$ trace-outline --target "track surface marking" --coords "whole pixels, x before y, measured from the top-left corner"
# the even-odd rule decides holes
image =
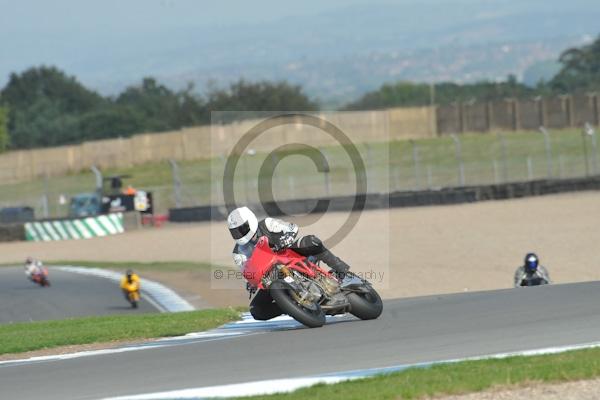
[[[59,271],[49,267],[51,287],[43,288],[27,280],[21,267],[2,267],[0,271],[0,323],[61,319],[69,317],[157,312],[156,308],[142,298],[138,310],[132,310],[124,298],[118,285],[106,279]]]
[[[349,370],[408,364],[600,341],[600,282],[593,282],[522,289],[435,296],[387,301],[381,318],[374,321],[355,321],[341,322],[316,329],[302,329],[261,333],[212,341],[190,341],[172,346],[131,352],[0,367],[0,398],[38,399],[42,393],[45,399],[90,399],[264,380],[308,376]],[[30,376],[36,376],[37,385],[31,385]]]

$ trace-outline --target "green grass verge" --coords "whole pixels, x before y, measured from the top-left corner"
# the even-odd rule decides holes
[[[150,314],[115,316],[91,317],[60,320],[7,324],[0,325],[0,354],[15,353],[56,347],[60,346],[85,344],[175,336],[214,328],[231,321],[238,319],[242,310],[241,308],[215,309],[176,313]]]
[[[183,272],[206,271],[210,272],[213,268],[228,269],[226,268],[235,269],[230,266],[217,266],[209,263],[199,262],[175,261],[153,262],[115,261],[117,262],[92,261],[74,260],[44,261],[46,266],[73,266],[91,268],[109,269],[123,272],[130,268],[138,272],[151,271],[174,272]],[[0,268],[5,267],[22,267],[22,263],[17,262],[13,263],[0,263]]]
[[[69,265],[81,267],[108,269],[123,271],[130,269],[140,272],[145,271],[210,271],[212,265],[208,263],[194,262],[169,261],[165,262],[131,262],[127,261],[109,262],[94,261],[72,260],[67,261],[56,261],[46,262],[45,264],[50,266],[55,265]]]
[[[418,399],[444,395],[455,395],[482,391],[494,387],[505,387],[536,382],[549,383],[591,379],[600,377],[600,349],[589,349],[558,354],[528,357],[513,357],[504,359],[471,361],[436,366],[422,369],[416,368],[397,373],[331,385],[321,384],[287,394],[283,394],[245,398],[254,400],[263,399],[274,400],[278,399],[291,400],[309,399],[313,400],[324,399],[330,400],[395,399]]]

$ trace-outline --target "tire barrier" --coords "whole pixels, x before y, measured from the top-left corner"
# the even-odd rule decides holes
[[[391,208],[459,204],[492,200],[502,200],[545,195],[582,191],[600,190],[600,176],[566,179],[550,179],[492,185],[486,185],[445,188],[434,190],[395,192],[385,194],[373,193],[365,195],[365,209],[380,209]],[[281,209],[290,214],[319,213],[330,211],[348,211],[352,209],[355,196],[340,196],[326,199],[329,203],[327,208],[319,207],[315,208],[318,199],[301,199],[284,201],[259,205],[248,205],[254,209],[264,209],[267,214],[271,216],[281,215]],[[169,222],[179,222],[221,221],[225,219],[227,214],[226,206],[200,206],[198,207],[175,208],[169,209]]]
[[[114,213],[105,215],[78,219],[49,220],[26,223],[24,226],[25,234],[25,239],[29,241],[48,241],[89,239],[92,238],[118,234],[124,232],[123,217],[123,213]]]
[[[23,224],[11,224],[9,225],[0,225],[0,242],[19,241],[25,240],[25,232]]]
[[[34,212],[33,208],[29,207],[8,207],[0,209],[0,224],[9,224],[30,222],[34,220]]]

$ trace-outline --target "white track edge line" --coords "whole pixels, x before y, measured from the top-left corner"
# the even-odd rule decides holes
[[[500,353],[496,354],[420,363],[399,365],[388,367],[349,371],[305,377],[284,379],[267,380],[216,386],[169,391],[137,395],[106,398],[102,400],[164,400],[168,399],[191,400],[201,400],[211,398],[243,397],[281,393],[288,393],[303,388],[313,386],[320,383],[331,384],[352,380],[361,379],[373,376],[398,372],[411,368],[425,368],[437,365],[459,363],[459,362],[492,359],[499,359],[516,356],[530,356],[556,354],[569,351],[596,348],[600,347],[600,342],[561,346],[538,349]]]
[[[193,336],[187,336],[192,334],[174,337],[170,337],[159,339],[149,342],[114,348],[93,350],[62,354],[43,356],[38,356],[25,359],[8,360],[0,361],[0,368],[33,364],[41,362],[67,360],[85,357],[105,355],[160,348],[168,347],[178,344],[174,341],[187,339],[196,340],[203,339],[202,341],[206,342],[226,339],[232,337],[244,335],[248,333],[242,332],[219,333],[203,332]]]
[[[142,279],[142,293],[147,295],[146,299],[161,312],[172,312],[191,311],[196,309],[188,302],[171,289],[157,282],[146,279]],[[72,266],[57,266],[53,268],[63,271],[104,278],[109,279],[113,281],[120,282],[123,275],[113,271],[97,268],[92,268]]]
[[[267,322],[254,320],[249,313],[243,313],[240,320],[231,322],[214,329],[206,331],[193,332],[180,336],[159,338],[152,341],[112,348],[51,355],[0,361],[0,368],[35,363],[53,361],[58,361],[100,355],[106,355],[139,350],[147,350],[188,343],[194,343],[200,341],[210,341],[257,334],[280,330],[297,329],[301,325],[288,316],[281,316],[273,319]],[[328,323],[334,323],[342,318],[338,316],[328,317]]]

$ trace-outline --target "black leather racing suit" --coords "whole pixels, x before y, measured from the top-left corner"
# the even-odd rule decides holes
[[[313,235],[308,235],[297,239],[298,229],[298,225],[273,218],[267,218],[259,221],[257,232],[250,242],[244,245],[235,245],[233,252],[234,263],[242,270],[245,263],[251,256],[258,239],[264,236],[268,238],[271,247],[285,248],[289,248],[303,256],[313,256],[318,260],[322,261],[337,273],[341,277],[349,270],[349,266],[337,257],[329,250],[325,247],[320,239]],[[250,303],[250,311],[253,317],[258,320],[267,320],[283,314],[273,300],[267,291],[259,290]]]

